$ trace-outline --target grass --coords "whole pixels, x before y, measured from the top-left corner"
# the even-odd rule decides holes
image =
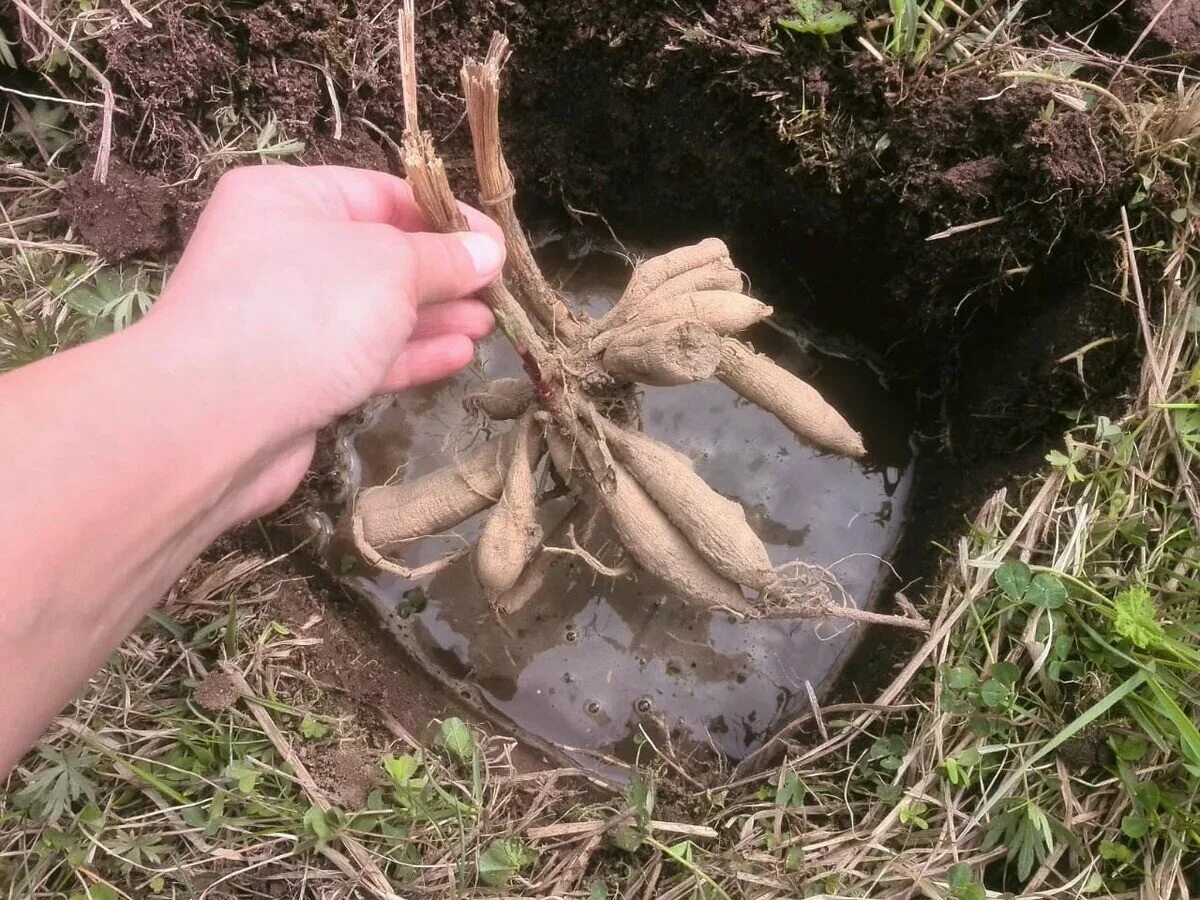
[[[167,604],[128,641],[14,773],[0,799],[0,885],[6,896],[47,898],[333,896],[348,895],[646,897],[920,896],[932,898],[1189,896],[1200,878],[1200,647],[1200,485],[1200,350],[1196,309],[1200,223],[1194,183],[1200,149],[1200,97],[1195,88],[1163,89],[1127,64],[1059,46],[1030,51],[1011,44],[1000,19],[956,14],[946,3],[893,4],[893,15],[864,30],[876,53],[916,61],[946,51],[954,63],[1057,78],[1065,98],[1118,122],[1144,187],[1110,231],[1122,275],[1109,289],[1137,311],[1146,363],[1129,408],[1074,424],[1040,476],[993,495],[943,555],[943,573],[927,601],[934,632],[875,702],[825,707],[714,783],[690,782],[686,762],[649,743],[625,791],[584,790],[574,771],[518,772],[511,742],[449,718],[418,738],[395,726],[379,729],[352,714],[309,668],[314,637],[282,614],[281,596],[305,589],[291,562],[238,551],[199,562],[181,579]],[[55,212],[63,162],[77,150],[71,110],[47,97],[10,108],[0,133],[0,287],[0,371],[128,323],[154,295],[164,271],[147,265],[104,266],[73,239]],[[271,122],[249,122],[231,113],[213,118],[204,166],[293,154],[298,148]],[[344,750],[368,762],[366,796],[349,796],[323,763]],[[113,13],[86,9],[79,31],[62,11],[53,21],[85,50]],[[1122,70],[1139,88],[1108,95],[1099,80]],[[42,37],[45,65],[68,65]],[[1168,198],[1152,191],[1165,173],[1175,190]],[[1068,362],[1089,371],[1086,348]]]

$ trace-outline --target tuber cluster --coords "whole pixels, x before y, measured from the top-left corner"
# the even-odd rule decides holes
[[[429,573],[470,551],[477,578],[496,612],[508,615],[534,597],[552,557],[545,549],[537,510],[548,494],[569,492],[575,504],[558,527],[599,570],[605,568],[579,545],[605,520],[635,565],[666,582],[686,601],[745,617],[776,615],[859,618],[921,628],[928,626],[915,612],[896,617],[870,613],[797,591],[774,567],[740,505],[718,494],[696,473],[687,457],[640,431],[638,385],[669,387],[715,378],[752,403],[772,413],[804,443],[835,454],[860,458],[865,451],[859,434],[814,389],[734,336],[771,315],[772,308],[744,294],[743,278],[723,242],[712,237],[644,261],[636,267],[619,301],[603,316],[593,320],[575,312],[542,276],[513,208],[513,184],[499,142],[499,76],[508,55],[507,39],[497,34],[483,63],[468,59],[461,73],[483,206],[503,229],[509,253],[503,280],[483,292],[501,328],[521,357],[528,378],[494,380],[465,401],[469,410],[494,422],[512,422],[511,428],[421,479],[363,490],[352,517],[356,543],[374,565],[410,577]],[[407,175],[428,220],[441,231],[465,228],[431,139],[417,124],[412,0],[406,0],[400,19],[406,126],[402,144]],[[393,558],[405,541],[446,532],[490,508],[475,547],[420,570],[409,570]]]

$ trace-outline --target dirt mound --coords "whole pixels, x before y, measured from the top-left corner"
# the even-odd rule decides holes
[[[1035,0],[1026,7],[1042,29],[1050,33],[1078,33],[1087,38],[1092,45],[1110,52],[1125,54],[1145,30],[1146,36],[1138,50],[1139,55],[1154,55],[1166,52],[1190,54],[1200,53],[1200,8],[1191,0],[1135,0],[1123,3],[1109,0]]]
[[[1155,38],[1177,51],[1189,53],[1200,53],[1200,6],[1189,0],[1139,0],[1138,11],[1141,17],[1153,23],[1152,33]]]
[[[220,711],[228,709],[234,706],[240,696],[239,688],[233,678],[225,672],[219,671],[212,671],[198,685],[193,696],[196,702],[202,707],[211,711]]]
[[[123,163],[115,160],[110,166],[106,183],[102,184],[92,180],[90,167],[68,179],[65,185],[61,205],[62,214],[68,218],[82,241],[94,249],[105,261],[114,262],[134,257],[159,257],[178,248],[179,240],[174,199],[165,184],[156,177],[139,173]]]

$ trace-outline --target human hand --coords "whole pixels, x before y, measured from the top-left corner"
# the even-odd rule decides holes
[[[245,515],[258,515],[286,500],[311,462],[316,431],[375,394],[400,390],[451,376],[471,361],[474,344],[492,328],[492,312],[470,296],[497,277],[505,257],[500,229],[480,212],[463,207],[473,231],[451,235],[428,233],[406,181],[382,173],[338,167],[257,166],[233,170],[221,178],[176,269],[146,322],[169,332],[174,354],[212,362],[216,391],[234,415],[228,426],[253,429],[268,450],[256,454],[264,463],[250,490]]]

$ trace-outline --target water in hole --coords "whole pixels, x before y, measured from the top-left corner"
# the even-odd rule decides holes
[[[361,562],[349,580],[376,608],[400,642],[438,675],[472,693],[516,726],[561,747],[629,757],[641,729],[741,758],[808,705],[809,687],[818,696],[837,674],[857,632],[843,623],[784,620],[744,623],[690,608],[652,577],[641,575],[612,581],[565,553],[537,599],[500,625],[481,595],[467,558],[421,584],[378,574],[363,577]],[[910,422],[905,399],[891,395],[866,363],[816,348],[788,327],[785,298],[760,297],[776,306],[775,327],[761,326],[745,336],[760,350],[816,386],[864,434],[870,457],[861,463],[840,459],[805,448],[772,416],[745,402],[718,381],[644,392],[644,430],[685,453],[716,491],[740,501],[776,565],[798,559],[829,568],[858,606],[871,605],[903,523],[911,477]],[[462,398],[488,378],[521,374],[518,359],[500,335],[481,346],[476,369],[428,390],[398,396],[351,440],[361,487],[420,476],[449,462],[455,447],[465,448],[481,437],[463,414]],[[628,267],[613,255],[595,253],[555,267],[573,306],[598,316],[615,301],[628,278]],[[404,549],[408,566],[421,565],[474,539],[484,515],[463,525],[456,535],[413,542]],[[566,508],[560,499],[545,507],[547,532]],[[344,538],[333,545],[331,563],[345,567],[348,551]],[[589,548],[603,552],[603,535]]]

